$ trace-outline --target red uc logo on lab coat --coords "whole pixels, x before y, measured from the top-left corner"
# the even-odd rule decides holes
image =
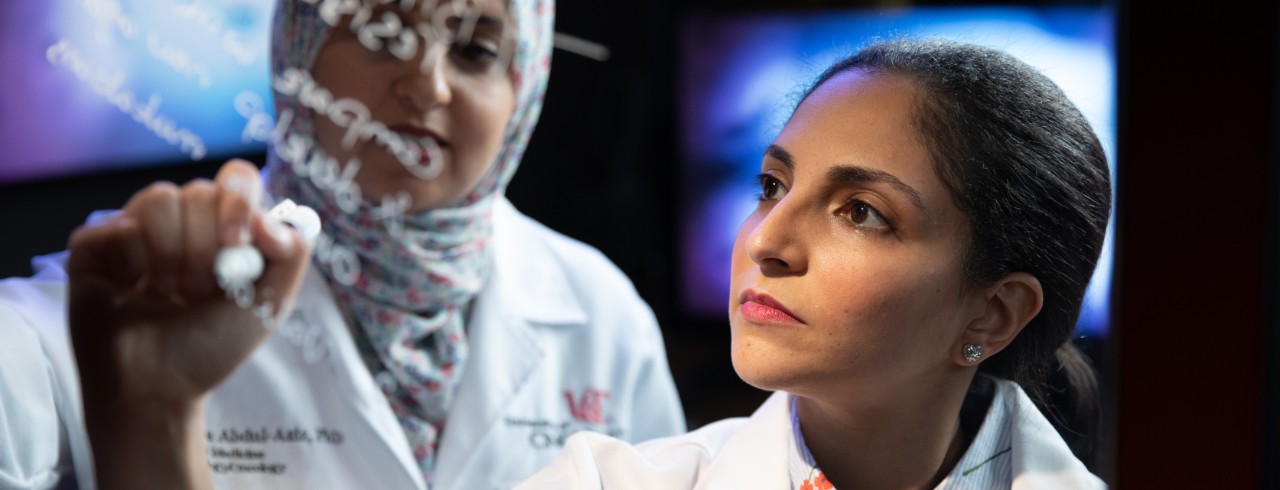
[[[608,391],[591,388],[587,388],[575,399],[572,390],[565,390],[564,395],[568,403],[571,414],[574,419],[579,421],[597,425],[605,425],[605,416],[603,408],[604,400],[610,396]]]

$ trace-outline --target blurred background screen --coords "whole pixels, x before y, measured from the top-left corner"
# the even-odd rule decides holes
[[[776,137],[807,85],[827,66],[874,40],[902,38],[944,38],[984,45],[1011,53],[1051,77],[1086,115],[1105,148],[1115,174],[1115,52],[1113,12],[1105,6],[1042,7],[988,7],[982,6],[834,11],[719,13],[690,13],[683,17],[677,46],[680,61],[677,92],[679,117],[678,151],[681,164],[683,217],[680,246],[682,305],[691,314],[723,318],[727,308],[730,254],[739,225],[755,207],[759,188],[756,177],[765,147]],[[1110,232],[1097,271],[1089,288],[1077,334],[1095,338],[1106,336],[1113,253]]]
[[[0,1],[0,70],[5,90],[0,90],[0,147],[6,150],[0,161],[0,184],[97,173],[145,166],[207,160],[263,150],[270,103],[267,41],[273,2],[261,0],[82,0],[74,1]]]

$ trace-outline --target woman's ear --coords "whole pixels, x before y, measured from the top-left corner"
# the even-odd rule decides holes
[[[983,304],[979,316],[971,320],[962,332],[956,346],[952,349],[954,362],[963,366],[974,365],[1004,349],[1039,312],[1042,308],[1044,295],[1041,284],[1035,276],[1022,272],[1016,272],[1001,279],[991,286],[981,289],[980,293]]]

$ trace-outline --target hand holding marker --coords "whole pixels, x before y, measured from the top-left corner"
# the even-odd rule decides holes
[[[215,259],[214,272],[218,284],[237,305],[243,308],[251,307],[253,300],[253,284],[262,275],[264,268],[264,260],[260,251],[249,243],[221,248]],[[286,199],[269,210],[266,218],[281,221],[295,228],[308,243],[312,243],[321,231],[321,222],[317,213],[309,207],[296,205],[292,200]]]

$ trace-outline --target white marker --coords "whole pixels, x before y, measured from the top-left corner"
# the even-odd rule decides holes
[[[251,305],[253,298],[253,284],[263,273],[265,263],[260,251],[250,244],[222,248],[215,258],[214,271],[218,284],[237,305],[247,309]],[[267,214],[267,218],[284,222],[295,228],[306,241],[311,242],[318,236],[321,230],[321,222],[317,212],[306,206],[300,206],[287,199],[274,206]]]

